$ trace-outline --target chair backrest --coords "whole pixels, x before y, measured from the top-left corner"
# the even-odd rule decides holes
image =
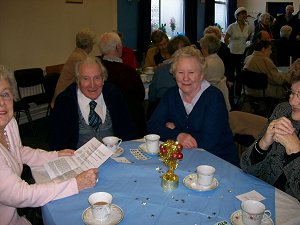
[[[267,118],[257,115],[245,112],[239,111],[232,111],[230,112],[229,113],[229,124],[231,129],[233,133],[233,135],[237,134],[244,135],[249,135],[256,139],[257,139],[259,135],[262,131],[264,127],[267,122]]]
[[[14,73],[17,84],[20,87],[29,87],[41,84],[43,84],[44,80],[44,76],[43,71],[41,68],[29,68],[31,69],[27,69],[15,70]]]
[[[268,84],[268,77],[267,75],[263,73],[259,73],[247,70],[243,69],[245,70],[242,70],[242,83],[249,88],[259,90],[263,90],[267,88]]]
[[[15,70],[14,73],[14,74],[17,84],[18,91],[21,98],[24,97],[21,92],[20,88],[27,88],[35,86],[39,86],[39,89],[41,93],[44,93],[45,92],[44,85],[44,74],[42,69],[40,68],[30,68],[28,69]],[[35,93],[33,94],[37,94],[39,93]]]
[[[44,80],[45,78],[45,83],[44,81],[45,87],[45,92],[50,103],[52,99],[55,91],[56,85],[58,81],[60,74],[61,73],[48,73],[50,74],[46,74]]]
[[[65,64],[58,64],[56,65],[46,66],[45,68],[46,74],[57,73],[61,73],[62,69],[64,65]]]
[[[260,134],[263,130],[264,127],[267,122],[267,118],[257,115],[245,112],[239,111],[232,111],[230,112],[229,113],[229,124],[233,134],[233,139],[237,146],[237,147],[240,159],[242,154],[246,149],[246,147],[249,147]]]

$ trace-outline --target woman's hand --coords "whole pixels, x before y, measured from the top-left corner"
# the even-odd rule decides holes
[[[285,117],[281,117],[281,118],[274,120],[270,123],[266,131],[266,132],[262,138],[259,143],[260,148],[264,150],[267,150],[271,144],[275,141],[276,141],[276,137],[274,140],[274,136],[275,134],[280,135],[291,135],[295,130],[295,128],[293,128],[291,121]]]
[[[78,190],[80,191],[84,189],[90,188],[95,186],[97,181],[98,175],[98,170],[97,168],[94,168],[90,169],[81,173],[75,177],[77,182]]]
[[[70,156],[74,155],[75,151],[76,150],[67,149],[62,150],[58,151],[58,157],[66,156]]]
[[[285,150],[288,155],[299,152],[300,150],[300,142],[298,137],[295,132],[292,134],[285,134],[287,135],[275,134],[274,136],[274,140],[284,146]]]
[[[197,148],[198,146],[197,142],[194,137],[187,133],[181,133],[177,136],[177,140],[183,147],[184,148]]]
[[[166,127],[170,129],[174,129],[176,127],[174,123],[170,122],[167,122],[166,125]]]

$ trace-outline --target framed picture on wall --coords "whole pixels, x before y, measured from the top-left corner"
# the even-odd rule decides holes
[[[83,0],[65,0],[66,3],[77,3],[82,4],[83,2]]]
[[[266,12],[267,12],[271,15],[276,18],[278,15],[283,14],[285,13],[285,9],[287,5],[293,5],[293,2],[266,2]]]

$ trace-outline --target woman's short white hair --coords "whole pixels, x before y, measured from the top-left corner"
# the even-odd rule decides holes
[[[209,54],[217,53],[220,47],[221,47],[221,43],[218,37],[214,34],[208,34],[204,35],[200,40],[200,44],[201,48],[207,48]]]
[[[13,99],[16,100],[20,99],[19,98],[17,90],[17,86],[16,81],[13,74],[9,71],[2,65],[0,65],[0,80],[7,80],[10,86],[11,91],[13,95]]]
[[[285,25],[281,27],[280,32],[280,37],[284,37],[288,39],[289,39],[290,36],[292,32],[292,27],[288,25]]]
[[[206,27],[203,33],[204,35],[208,34],[212,34],[212,33],[216,35],[220,40],[221,38],[221,32],[220,28],[219,28],[216,26],[210,26]]]
[[[189,46],[178,49],[172,56],[172,62],[170,70],[170,73],[173,74],[174,77],[175,75],[178,61],[183,58],[195,58],[197,61],[199,65],[201,71],[204,76],[207,66],[206,62],[203,56],[200,51],[194,47],[190,46]]]
[[[93,31],[88,28],[84,28],[86,29],[83,29],[76,34],[76,45],[78,48],[85,49],[90,47],[93,46],[94,42],[95,34]]]
[[[270,14],[266,12],[262,13],[259,17],[259,21],[262,22],[265,18],[269,17],[270,19]]]

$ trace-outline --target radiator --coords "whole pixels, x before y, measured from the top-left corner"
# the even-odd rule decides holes
[[[30,103],[30,111],[32,119],[33,120],[39,119],[45,117],[46,115],[48,104],[37,105],[33,103]],[[22,97],[30,96],[33,95],[37,94],[42,93],[41,85],[37,85],[35,86],[24,88],[20,88],[20,93]],[[27,123],[28,121],[27,117],[25,113],[21,113],[20,117],[19,124]]]
[[[25,88],[20,88],[20,93],[22,97],[30,96],[33,95],[37,94],[42,93],[42,90],[41,85],[35,85],[37,86],[33,86]]]

